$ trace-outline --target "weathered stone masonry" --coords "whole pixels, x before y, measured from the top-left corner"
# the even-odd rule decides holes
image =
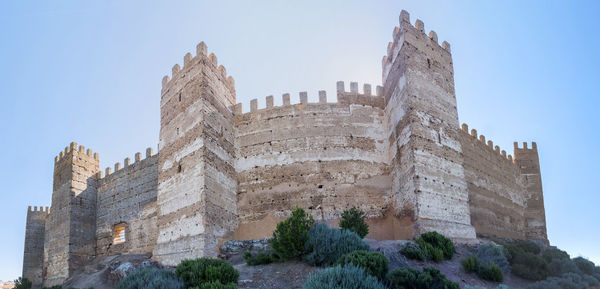
[[[458,241],[473,242],[478,234],[547,241],[540,168],[536,144],[514,147],[514,158],[464,124],[459,128],[452,59],[449,44],[444,41],[440,46],[435,31],[426,35],[423,22],[418,20],[411,26],[408,12],[403,10],[382,63],[382,86],[364,85],[361,92],[353,81],[348,90],[342,81],[337,84],[337,102],[327,102],[325,91],[319,91],[318,103],[308,103],[307,92],[301,92],[299,102],[293,104],[289,94],[282,95],[283,106],[274,106],[273,96],[266,97],[266,108],[259,108],[256,98],[250,102],[250,111],[244,112],[236,97],[234,81],[202,42],[197,46],[196,55],[185,54],[183,66],[174,65],[171,76],[163,77],[161,96],[161,122],[158,154],[148,148],[144,159],[141,153],[103,172],[99,171],[99,155],[73,143],[56,157],[51,209],[28,209],[23,274],[37,285],[49,286],[61,283],[93,258],[121,254],[152,254],[154,259],[166,265],[174,265],[183,259],[204,256],[217,256],[218,244],[228,239],[264,238],[270,235],[276,224],[299,205],[319,220],[335,226],[344,209],[355,206],[367,212],[371,239],[406,239],[427,231],[436,230]]]

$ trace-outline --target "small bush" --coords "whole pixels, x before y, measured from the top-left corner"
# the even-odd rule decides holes
[[[483,279],[495,282],[501,282],[503,279],[503,274],[502,270],[499,266],[494,263],[490,263],[492,264],[482,266],[478,275],[479,276]]]
[[[312,265],[331,265],[343,255],[358,250],[368,250],[369,246],[354,232],[346,230],[341,230],[333,228],[330,228],[325,224],[320,223],[315,225],[310,229],[308,239],[306,243],[306,251],[310,252],[305,256],[305,260]]]
[[[484,266],[488,266],[492,264],[496,264],[498,266],[504,271],[509,270],[509,263],[506,257],[504,247],[492,244],[485,244],[479,246],[477,252],[477,256],[480,262]]]
[[[321,270],[311,274],[302,288],[305,289],[328,289],[332,288],[341,289],[387,289],[383,284],[379,282],[377,278],[366,273],[364,269],[350,265],[343,266],[345,267],[337,266]]]
[[[540,251],[538,246],[532,242],[522,241],[515,244],[505,246],[511,266],[511,271],[516,275],[529,280],[544,280],[548,275],[548,264],[543,258],[535,253]]]
[[[237,285],[234,283],[223,284],[219,281],[210,281],[204,283],[198,287],[193,287],[189,289],[237,289]]]
[[[468,273],[478,272],[480,266],[478,257],[474,255],[471,256],[466,258],[461,261],[462,266],[464,270]]]
[[[572,259],[572,260],[575,264],[584,274],[591,275],[595,272],[595,267],[594,263],[582,257],[577,257]]]
[[[277,226],[273,233],[273,237],[270,241],[271,245],[279,257],[283,259],[290,259],[299,257],[305,254],[305,244],[308,239],[308,232],[314,224],[312,216],[308,215],[303,209],[296,207],[289,218],[277,224]]]
[[[206,258],[200,258],[192,260],[184,260],[176,267],[175,274],[182,279],[186,287],[186,288],[197,287],[201,287],[204,283],[208,283],[218,281],[223,284],[236,283],[238,278],[239,274],[233,267],[232,265],[222,260]]]
[[[247,264],[252,266],[259,265],[268,264],[279,261],[279,257],[276,254],[272,253],[263,253],[261,252],[254,256],[248,251],[244,251],[243,256],[243,257]]]
[[[336,261],[335,265],[347,266],[345,265],[351,264],[357,267],[363,268],[367,273],[380,279],[384,279],[388,271],[388,260],[382,253],[359,250],[346,254],[342,256]]]
[[[62,286],[60,285],[53,285],[55,286],[47,287],[42,287],[42,289],[62,289]]]
[[[186,288],[181,280],[171,271],[148,266],[136,269],[124,278],[117,284],[116,289],[181,289]]]
[[[555,258],[548,263],[548,275],[556,277],[562,276],[564,274],[568,273],[572,273],[581,274],[581,270],[577,266],[570,258],[565,259]]]
[[[455,252],[455,248],[453,242],[448,238],[434,231],[428,232],[421,235],[417,241],[420,239],[431,245],[435,248],[439,248],[443,251],[443,255],[445,259],[451,259]]]
[[[425,267],[422,272],[412,268],[402,268],[394,270],[389,273],[387,277],[390,289],[427,289],[432,288],[455,289],[461,289],[457,283],[450,281],[434,267]]]
[[[32,286],[32,282],[26,278],[22,277],[17,278],[19,279],[14,280],[14,285],[13,289],[30,289]]]
[[[410,259],[414,259],[422,261],[426,260],[425,259],[425,255],[421,249],[419,245],[411,242],[409,242],[404,245],[401,251],[401,253]]]
[[[451,259],[455,252],[455,248],[453,242],[448,238],[434,231],[419,235],[415,242],[420,246],[417,248],[412,245],[405,245],[402,250],[402,252],[407,258],[422,260],[432,260],[436,262],[440,262],[444,259]]]
[[[354,207],[348,210],[343,211],[341,219],[338,226],[342,229],[346,229],[354,232],[358,234],[363,239],[369,232],[369,226],[365,221],[366,217],[364,212]]]
[[[550,277],[545,280],[536,282],[525,288],[530,289],[572,289],[587,288],[598,285],[598,280],[590,276],[581,275],[573,273],[568,273],[558,277]]]
[[[570,260],[570,257],[568,253],[559,249],[553,248],[549,248],[542,253],[542,256],[548,263],[555,259],[564,260]]]

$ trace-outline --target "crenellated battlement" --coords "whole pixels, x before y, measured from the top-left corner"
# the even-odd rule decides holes
[[[469,133],[469,128],[467,124],[463,123],[461,127],[461,131],[466,134],[477,140],[482,144],[488,148],[490,150],[496,153],[502,157],[507,161],[512,163],[516,163],[512,155],[508,154],[508,156],[506,150],[501,150],[499,146],[494,146],[494,144],[492,140],[487,140],[487,143],[484,135],[480,135],[478,136],[477,130],[472,128],[470,132]],[[516,147],[515,150],[516,152]]]
[[[48,214],[50,212],[50,208],[47,206],[39,206],[39,210],[38,211],[38,206],[33,206],[33,209],[32,206],[28,206],[28,213],[34,212],[37,213],[43,213]]]
[[[209,63],[218,73],[224,82],[226,82],[229,89],[234,91],[234,80],[232,76],[228,75],[226,69],[223,65],[219,65],[217,56],[213,53],[207,54],[207,47],[204,42],[200,42],[196,47],[196,55],[194,56],[189,52],[184,55],[182,68],[179,64],[176,64],[172,67],[171,76],[165,75],[162,80],[162,93],[166,92],[174,80],[185,77],[185,75],[192,67],[201,63]]]
[[[328,102],[327,93],[325,90],[318,90],[318,102],[314,103],[308,101],[308,93],[304,91],[303,92],[299,92],[297,102],[292,102],[289,92],[281,95],[282,105],[278,106],[274,106],[274,95],[265,96],[265,107],[259,108],[258,105],[258,99],[252,99],[250,102],[250,110],[245,112],[243,110],[243,103],[238,103],[232,108],[235,115],[242,115],[257,112],[278,107],[283,107],[292,105],[321,104],[333,104],[337,103],[342,104],[358,104],[383,108],[383,88],[380,86],[376,86],[375,94],[372,93],[372,86],[369,84],[363,84],[363,92],[359,94],[358,87],[358,83],[354,82],[350,82],[350,91],[344,90],[344,81],[339,81],[337,84],[337,102]]]
[[[94,153],[90,148],[86,150],[84,146],[80,145],[78,146],[76,142],[71,142],[69,146],[65,147],[65,149],[58,154],[60,155],[55,156],[55,163],[56,163],[64,159],[65,159],[65,157],[74,152],[77,152],[79,156],[83,155],[87,156],[89,158],[99,161],[99,155],[98,153]]]
[[[413,39],[407,39],[405,35],[407,32],[411,32],[411,34],[416,35],[418,39],[429,39],[429,43],[432,48],[438,48],[439,51],[444,51],[450,54],[451,52],[451,46],[446,40],[441,43],[438,43],[438,36],[436,32],[432,30],[427,34],[425,29],[425,25],[423,21],[418,18],[413,25],[410,23],[410,14],[406,11],[402,9],[399,19],[399,26],[394,28],[392,36],[392,41],[387,44],[387,53],[383,56],[382,63],[382,78],[384,83],[392,67],[398,56],[398,53],[402,47],[403,43],[407,41],[415,42]]]
[[[533,151],[537,152],[537,146],[536,142],[531,142],[531,148],[528,147],[528,143],[526,142],[522,142],[522,148],[519,147],[519,143],[518,142],[514,142],[514,147],[515,153],[517,150],[524,151]]]
[[[114,173],[111,168],[112,167],[106,167],[104,172],[106,173],[104,175],[102,171],[98,171],[98,179],[102,179],[108,177],[112,174],[116,173],[119,171],[137,163],[144,161],[156,155],[157,154],[153,154],[153,149],[149,147],[148,147],[145,154],[145,158],[142,158],[142,153],[140,152],[135,153],[134,158],[134,162],[132,163],[130,158],[128,157],[125,158],[122,167],[120,162],[115,163],[114,166]]]

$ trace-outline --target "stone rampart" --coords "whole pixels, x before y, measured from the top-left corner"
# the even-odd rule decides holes
[[[236,165],[238,188],[238,205],[239,223],[235,239],[254,239],[269,236],[279,220],[289,215],[291,210],[298,206],[306,209],[318,220],[329,220],[338,218],[344,209],[355,206],[364,210],[370,218],[382,218],[389,206],[390,181],[386,150],[388,146],[383,129],[383,99],[381,95],[370,95],[370,85],[365,85],[364,93],[358,93],[357,83],[351,83],[351,91],[345,92],[342,83],[338,83],[338,103],[327,103],[324,91],[319,92],[319,103],[307,103],[307,93],[301,91],[299,104],[291,104],[289,94],[283,94],[283,105],[274,107],[272,96],[267,97],[267,108],[257,109],[257,100],[252,100],[250,112],[243,113],[240,103],[236,107],[235,125],[237,158]]]
[[[120,163],[115,164],[113,173],[110,168],[106,168],[104,177],[99,178],[98,185],[96,227],[96,256],[103,256],[121,254],[151,254],[156,241],[157,233],[157,222],[156,201],[158,181],[158,155],[152,155],[152,149],[148,147],[144,160],[141,153],[136,153],[132,162],[129,158],[125,158],[122,169]],[[125,224],[125,242],[118,244],[113,244],[115,226]]]
[[[464,168],[469,194],[469,203],[471,214],[471,222],[478,234],[488,234],[503,237],[524,239],[525,235],[525,217],[526,202],[525,195],[526,191],[520,169],[514,161],[512,156],[493,144],[491,140],[486,140],[484,135],[477,135],[477,131],[473,129],[469,132],[468,126],[463,123],[460,135],[460,139],[465,161]]]

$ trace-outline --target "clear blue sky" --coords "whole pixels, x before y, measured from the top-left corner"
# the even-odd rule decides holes
[[[239,102],[244,103],[247,111],[250,98],[259,98],[259,107],[264,106],[264,96],[274,94],[279,104],[281,94],[289,91],[296,102],[298,91],[308,91],[313,101],[321,88],[329,91],[329,101],[334,101],[335,82],[339,80],[381,84],[381,61],[402,8],[411,12],[411,20],[423,19],[427,31],[434,29],[440,38],[452,44],[460,121],[465,122],[512,154],[512,141],[537,141],[540,152],[549,240],[574,256],[581,255],[599,263],[600,177],[599,163],[600,99],[599,6],[597,2],[551,1],[412,1],[337,1],[262,2],[196,1],[110,1],[4,1],[0,2],[0,134],[0,202],[1,208],[0,280],[14,279],[21,274],[25,219],[28,205],[50,205],[54,156],[73,140],[100,153],[101,167],[110,166],[150,146],[156,149],[159,129],[159,101],[162,76],[170,73],[173,64],[181,63],[185,52],[194,52],[197,43],[203,40],[235,79]]]

